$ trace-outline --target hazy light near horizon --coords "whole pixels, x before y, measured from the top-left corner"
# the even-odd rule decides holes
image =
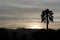
[[[36,24],[35,25],[31,25],[33,26],[28,28],[30,29],[42,29],[44,28]]]
[[[42,26],[45,26],[39,23],[32,23],[27,25],[29,25],[30,26],[25,28],[29,29],[43,29],[44,27]]]

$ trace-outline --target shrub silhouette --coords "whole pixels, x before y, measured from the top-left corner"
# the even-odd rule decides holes
[[[23,34],[17,34],[17,32],[19,32],[19,30],[17,31],[15,30],[8,31],[9,29],[0,28],[0,40],[54,40],[55,39],[56,40],[60,39],[60,29],[59,30],[52,30],[53,29],[45,30],[45,29],[23,29],[20,31],[21,32],[23,31]],[[12,34],[9,33],[12,31]],[[27,34],[29,35],[27,36]],[[18,35],[20,35],[19,37]],[[29,38],[30,36],[31,38]],[[10,38],[11,37],[11,39]],[[24,30],[24,31],[23,30]],[[10,36],[11,35],[11,36]],[[30,35],[31,35],[31,36]],[[17,36],[18,36],[18,37]]]
[[[17,40],[17,34],[15,30],[12,34],[11,39],[12,40]]]
[[[0,28],[0,40],[3,39],[1,40],[7,39],[5,40],[9,40],[9,35],[8,30],[4,29],[5,28]]]

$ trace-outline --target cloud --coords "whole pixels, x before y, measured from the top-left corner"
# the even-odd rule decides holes
[[[0,0],[0,24],[4,24],[2,25],[6,24],[5,28],[7,25],[8,24],[12,24],[11,25],[11,29],[12,28],[14,28],[14,24],[12,23],[21,23],[26,22],[24,23],[28,22],[32,22],[33,20],[37,20],[40,21],[40,15],[42,11],[43,10],[47,8],[48,8],[54,12],[55,19],[54,17],[55,21],[60,21],[60,13],[59,15],[60,11],[60,0]],[[9,27],[6,28],[10,28],[10,27],[10,25],[8,25]],[[34,22],[35,22],[36,21],[34,21]],[[59,22],[59,24],[60,24],[60,23]],[[13,27],[12,26],[13,24]]]

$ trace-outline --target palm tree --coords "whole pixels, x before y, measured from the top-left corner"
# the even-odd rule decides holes
[[[41,18],[41,22],[47,23],[46,24],[47,29],[46,27],[47,31],[48,29],[48,27],[49,21],[53,22],[53,11],[50,11],[49,9],[45,9],[47,10],[42,11]]]

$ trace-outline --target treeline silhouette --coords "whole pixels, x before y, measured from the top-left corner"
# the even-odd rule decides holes
[[[43,29],[28,29],[20,28],[15,30],[11,29],[0,28],[0,40],[55,40],[53,39],[58,40],[60,39],[60,30],[55,30],[51,29],[47,30]]]

